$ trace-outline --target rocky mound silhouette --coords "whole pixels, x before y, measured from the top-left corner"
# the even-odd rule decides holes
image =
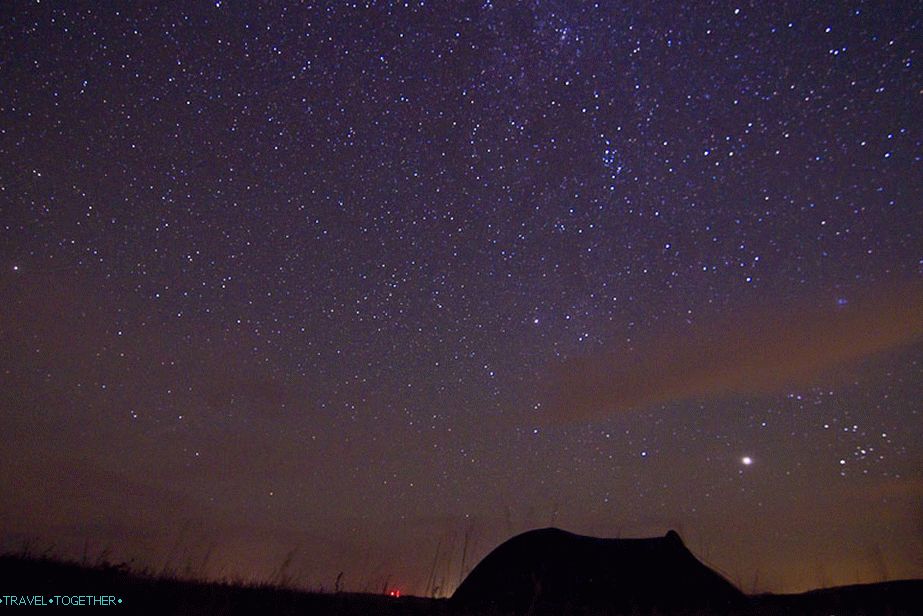
[[[664,537],[635,539],[606,539],[577,535],[554,527],[526,532],[514,537],[497,547],[476,566],[457,589],[452,598],[453,603],[474,607],[489,607],[513,613],[555,613],[563,608],[585,607],[608,612],[670,611],[707,609],[717,611],[743,606],[747,599],[734,585],[696,559],[675,531],[669,531]]]

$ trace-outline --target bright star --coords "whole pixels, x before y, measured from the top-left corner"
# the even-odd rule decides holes
[[[749,456],[743,456],[741,459],[741,463],[746,466],[750,466],[753,462],[752,458]]]

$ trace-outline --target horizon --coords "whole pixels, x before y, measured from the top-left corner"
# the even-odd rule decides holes
[[[750,594],[923,577],[923,203],[918,4],[898,2],[883,8],[839,2],[818,6],[683,3],[375,3],[304,5],[217,2],[97,5],[11,2],[0,8],[0,459],[0,552],[30,544],[72,558],[103,553],[156,570],[175,563],[213,576],[268,580],[283,570],[308,586],[360,590],[389,585],[405,595],[450,594],[481,557],[513,535],[545,525],[599,538],[660,536],[674,528],[695,556]]]

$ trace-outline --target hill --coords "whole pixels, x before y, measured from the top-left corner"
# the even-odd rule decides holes
[[[310,592],[267,584],[185,580],[169,576],[155,576],[132,571],[126,566],[106,563],[90,566],[44,558],[7,555],[0,557],[1,607],[11,606],[13,597],[20,603],[42,601],[46,606],[39,608],[44,614],[57,596],[60,606],[65,596],[72,603],[91,597],[112,597],[112,606],[96,609],[113,609],[122,614],[242,616],[252,614],[331,616],[490,616],[524,615],[529,611],[503,611],[495,607],[466,605],[456,601],[415,597],[392,597],[380,594]],[[834,614],[849,616],[917,616],[923,603],[923,580],[906,580],[817,590],[795,595],[761,595],[744,598],[744,602],[731,609],[717,610],[677,604],[671,608],[657,611],[658,616],[698,616],[721,613],[731,616],[827,616]],[[653,612],[636,607],[628,612],[615,606],[588,608],[580,599],[557,605],[557,616],[613,616],[617,614],[649,614]]]

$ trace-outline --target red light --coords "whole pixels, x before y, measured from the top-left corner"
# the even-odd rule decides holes
[[[401,594],[400,590],[392,590],[388,592],[388,596],[398,598],[402,595]]]

